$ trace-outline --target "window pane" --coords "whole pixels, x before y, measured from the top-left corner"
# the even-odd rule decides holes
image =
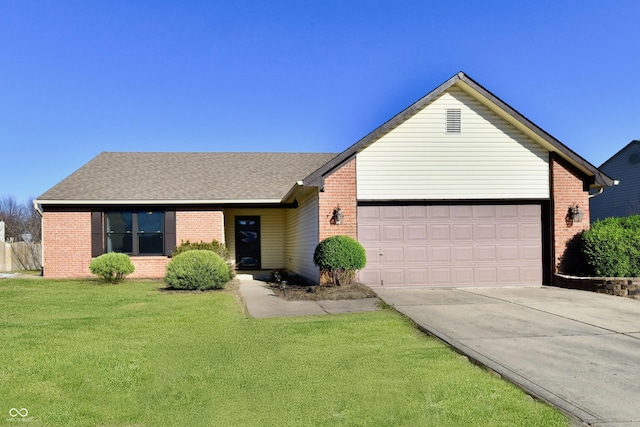
[[[140,212],[137,214],[138,230],[138,234],[139,254],[163,254],[163,212]]]
[[[106,222],[107,252],[116,252],[131,253],[133,249],[132,246],[132,212],[109,212],[105,214]]]

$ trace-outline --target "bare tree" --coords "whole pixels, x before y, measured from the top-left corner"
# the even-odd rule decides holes
[[[24,204],[20,204],[13,196],[4,196],[0,198],[0,221],[5,221],[5,237],[6,241],[11,242],[11,246],[14,261],[23,269],[37,269],[41,268],[41,219],[33,203],[33,199],[31,196]]]
[[[24,206],[17,202],[16,198],[13,196],[3,196],[0,199],[0,221],[5,221],[5,237],[7,241],[19,240],[22,233],[23,235]]]

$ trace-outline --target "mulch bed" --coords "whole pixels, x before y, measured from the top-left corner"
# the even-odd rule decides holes
[[[299,282],[288,280],[286,286],[282,286],[276,283],[270,283],[269,285],[274,294],[282,299],[290,301],[301,300],[331,300],[360,299],[376,297],[376,294],[367,287],[359,283],[355,282],[347,285],[335,286],[329,286],[311,285]]]

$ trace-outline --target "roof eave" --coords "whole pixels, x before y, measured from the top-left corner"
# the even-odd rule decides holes
[[[249,204],[279,204],[282,199],[222,199],[200,200],[196,199],[192,200],[106,200],[74,200],[52,199],[36,199],[34,203],[40,205],[76,205],[80,206],[95,205],[181,205],[221,205],[240,204],[244,205]]]
[[[513,125],[519,130],[534,140],[549,151],[555,153],[560,156],[586,175],[594,178],[593,182],[589,185],[593,188],[598,188],[611,186],[615,185],[614,180],[605,174],[592,164],[538,126],[509,105],[466,75],[462,72],[458,74],[459,78],[454,84],[469,93],[470,92],[483,102],[485,106]]]

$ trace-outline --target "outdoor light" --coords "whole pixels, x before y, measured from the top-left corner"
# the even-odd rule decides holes
[[[581,208],[576,204],[569,206],[566,217],[565,218],[566,221],[569,226],[573,224],[573,222],[582,222],[584,214]]]
[[[338,204],[333,211],[333,212],[331,220],[332,223],[336,225],[341,225],[342,223],[343,218],[343,214]]]

